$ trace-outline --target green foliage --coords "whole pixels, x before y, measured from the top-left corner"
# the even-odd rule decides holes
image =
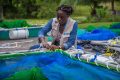
[[[55,16],[54,13],[56,13],[56,12],[49,8],[49,9],[46,7],[42,7],[39,11],[38,15],[37,13],[37,18],[42,18],[40,19],[47,18],[51,18]]]
[[[74,7],[74,3],[75,5],[77,0],[61,0],[60,5],[64,4],[73,5]]]
[[[110,17],[109,20],[113,21],[120,22],[120,16],[118,15],[114,15]]]
[[[106,16],[107,12],[107,8],[100,7],[102,8],[97,8],[97,16],[100,18],[104,18]]]
[[[19,27],[17,28],[22,27],[28,27],[32,25],[30,25],[24,20],[15,20],[13,21],[6,21],[0,22],[0,27],[5,28],[16,28]]]
[[[74,9],[73,16],[89,16],[90,14],[90,7],[87,5],[77,5],[73,7]]]
[[[105,12],[108,12],[108,9],[102,8],[97,8],[97,7],[102,4],[103,7],[103,4],[102,3],[110,2],[110,0],[53,0],[55,1],[51,0],[0,0],[0,5],[2,5],[4,9],[3,12],[4,10],[4,18],[13,18],[11,19],[16,18],[36,18],[41,19],[46,18],[46,19],[54,17],[56,14],[56,9],[59,5],[64,4],[72,5],[74,9],[74,12],[72,16],[74,17],[79,16],[86,16],[86,17],[90,16],[90,14],[93,8],[97,9],[97,12],[98,18],[102,18],[100,20],[94,17],[90,19],[81,21],[84,22],[96,22],[102,20],[106,21],[107,20],[106,17],[107,13]],[[110,21],[119,21],[119,18],[115,16],[116,17],[110,18],[107,19]],[[116,10],[120,10],[118,6],[119,6],[119,4],[115,5]],[[114,0],[116,1],[120,1],[120,0]],[[95,5],[96,3],[96,7]]]
[[[79,23],[84,23],[88,22],[88,21],[87,17],[83,16],[79,17],[73,17],[73,19],[77,21]]]

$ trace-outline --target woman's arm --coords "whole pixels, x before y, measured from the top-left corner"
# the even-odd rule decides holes
[[[53,19],[52,19],[39,31],[38,36],[39,42],[42,42],[45,38],[46,34],[50,31],[52,27],[52,23]]]
[[[44,37],[46,36],[44,35],[48,34],[46,33],[50,31],[52,27],[52,23],[53,19],[52,19],[39,31],[38,36],[39,38]]]
[[[38,35],[38,39],[39,43],[42,43],[43,47],[49,48],[49,44],[46,42],[45,38],[46,34],[50,31],[52,27],[52,23],[53,19],[52,19],[39,31]]]

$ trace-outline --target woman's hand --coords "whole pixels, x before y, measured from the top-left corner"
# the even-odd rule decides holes
[[[46,42],[45,37],[41,37],[43,38],[38,38],[39,43],[41,43],[43,47],[49,49],[50,47],[50,45]]]
[[[50,47],[50,46],[47,42],[43,42],[42,45],[43,47],[49,49]]]
[[[60,49],[60,47],[55,45],[51,45],[49,49],[51,50]]]

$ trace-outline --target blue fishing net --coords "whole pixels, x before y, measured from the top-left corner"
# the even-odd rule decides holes
[[[83,34],[84,35],[77,36],[77,39],[80,40],[108,40],[113,38],[117,36],[115,33],[108,29],[100,28],[93,30],[92,32]]]
[[[120,23],[115,23],[111,25],[110,28],[111,29],[120,29]]]
[[[45,78],[45,79],[52,80],[120,80],[120,73],[116,72],[117,71],[112,71],[105,68],[89,64],[81,62],[81,61],[70,58],[69,56],[63,53],[59,52],[45,52],[47,53],[42,53],[34,55],[30,55],[7,59],[1,60],[0,61],[0,80],[11,77],[12,76],[19,72],[32,69],[32,68],[40,68],[41,71]],[[39,71],[34,74],[34,75],[30,75],[29,78],[31,80],[43,80],[41,79],[35,78],[36,75],[35,74],[42,74]],[[20,75],[16,77],[18,78],[16,79],[7,79],[10,80],[22,80],[23,78],[21,79],[22,76]],[[34,76],[34,79],[31,79],[31,76]],[[21,73],[26,75],[28,73]],[[38,70],[40,69],[36,69]],[[25,78],[24,80],[26,80]]]

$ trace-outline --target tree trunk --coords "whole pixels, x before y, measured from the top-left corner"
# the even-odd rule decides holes
[[[98,5],[97,1],[95,0],[93,2],[93,7],[91,13],[92,16],[96,16],[97,15],[96,10],[96,9]]]
[[[114,5],[115,0],[111,0],[111,6],[112,14],[115,15],[116,13],[116,11]]]
[[[0,22],[3,21],[3,7],[4,6],[0,5]]]

